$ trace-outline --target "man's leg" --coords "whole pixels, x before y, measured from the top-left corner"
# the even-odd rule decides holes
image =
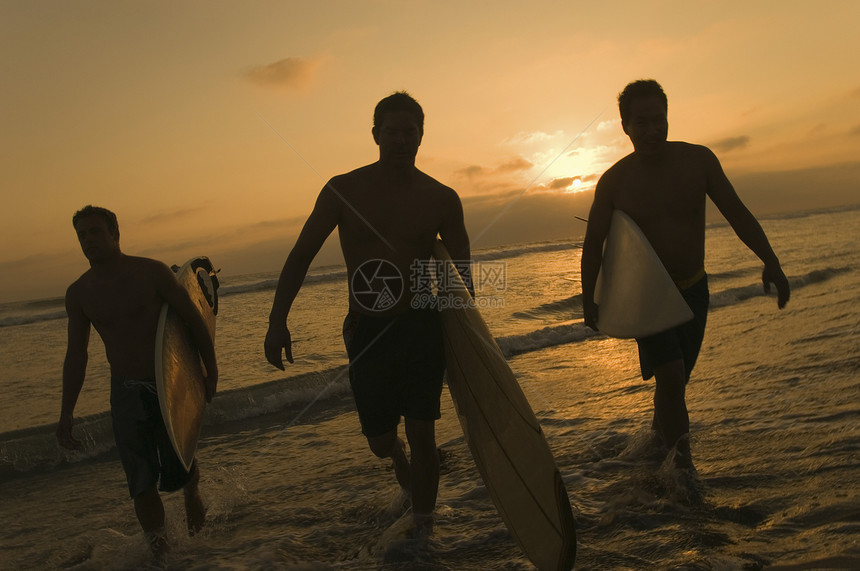
[[[147,539],[154,556],[163,557],[168,550],[168,546],[165,531],[165,515],[163,505],[157,489],[155,484],[134,498],[135,513]]]
[[[189,535],[194,535],[200,531],[204,524],[206,512],[198,489],[200,474],[195,460],[192,470],[191,478],[187,484],[183,488],[187,527]]]
[[[417,525],[425,527],[432,527],[432,515],[435,508],[438,490],[439,478],[439,458],[435,438],[435,421],[418,420],[406,418],[406,434],[410,446],[413,501],[413,514]]]
[[[372,437],[368,437],[368,441],[371,451],[379,458],[392,458],[396,478],[401,487],[408,493],[412,494],[412,487],[410,473],[410,464],[405,452],[405,444],[397,435],[397,427],[379,436]]]
[[[689,437],[681,438],[689,433],[689,418],[685,400],[686,373],[683,360],[678,359],[653,368],[656,381],[654,400],[656,427],[659,434],[669,448],[676,447],[679,458],[679,464],[691,464]]]

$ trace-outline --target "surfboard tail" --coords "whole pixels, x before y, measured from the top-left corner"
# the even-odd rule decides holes
[[[575,521],[566,487],[560,473],[556,469],[555,478],[557,503],[559,510],[560,531],[564,542],[556,569],[559,571],[568,571],[573,569],[575,563],[577,547],[577,541]]]
[[[514,374],[475,305],[453,303],[440,309],[444,335],[449,389],[471,453],[495,505],[512,536],[527,557],[542,571],[569,570],[573,565],[576,549],[575,525],[569,499],[551,451],[538,421]],[[462,283],[443,245],[437,241],[433,256],[441,262],[448,282]],[[464,286],[446,290],[464,301],[472,300]]]

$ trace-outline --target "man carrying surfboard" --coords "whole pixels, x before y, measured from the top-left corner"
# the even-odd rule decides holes
[[[689,444],[689,420],[685,400],[685,388],[702,344],[708,307],[708,290],[704,264],[705,209],[706,196],[711,199],[739,237],[764,263],[762,278],[765,291],[769,292],[771,283],[776,286],[778,307],[782,309],[790,298],[789,284],[761,226],[739,198],[714,154],[707,147],[668,140],[667,99],[660,85],[655,80],[641,80],[629,84],[618,97],[622,126],[635,150],[620,160],[602,175],[597,185],[589,217],[582,254],[582,297],[586,325],[598,330],[599,309],[594,300],[595,286],[602,261],[602,250],[615,209],[624,212],[639,226],[695,315],[691,321],[663,332],[637,339],[643,378],[654,376],[656,381],[654,427],[665,445],[676,448],[676,460],[680,466],[692,466]]]
[[[118,223],[114,213],[104,208],[88,206],[74,214],[73,222],[82,250],[91,267],[67,289],[66,308],[68,316],[68,345],[64,363],[62,409],[56,434],[60,445],[78,451],[84,447],[72,434],[73,411],[85,379],[90,326],[94,326],[104,343],[111,372],[111,410],[114,435],[138,519],[155,557],[163,557],[168,548],[164,525],[164,510],[157,486],[163,491],[184,490],[188,532],[197,533],[204,523],[205,511],[198,489],[199,471],[195,464],[190,472],[184,469],[167,436],[155,391],[155,354],[156,330],[163,303],[168,302],[189,326],[206,370],[206,398],[210,401],[217,387],[218,372],[213,343],[205,323],[186,291],[166,265],[156,260],[125,255],[120,249]]]
[[[397,92],[377,103],[372,134],[379,149],[379,161],[331,179],[322,189],[314,207],[283,267],[273,303],[265,343],[266,360],[283,371],[283,355],[293,363],[287,317],[313,259],[333,229],[337,228],[349,280],[349,311],[342,330],[350,361],[350,381],[361,426],[372,452],[378,457],[392,459],[397,480],[403,489],[411,493],[414,523],[418,529],[430,529],[438,490],[439,464],[435,438],[435,421],[439,418],[444,360],[441,331],[436,308],[425,306],[426,293],[415,270],[428,266],[438,234],[455,260],[470,260],[470,248],[458,193],[415,168],[415,158],[423,136],[424,114],[419,104],[406,92]],[[398,433],[399,418],[405,417],[405,431],[410,450],[409,459]]]

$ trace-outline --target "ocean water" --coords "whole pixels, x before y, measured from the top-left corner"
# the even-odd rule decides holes
[[[760,291],[760,264],[725,225],[708,226],[706,267],[710,275],[711,309],[703,350],[687,391],[696,475],[689,477],[654,455],[650,431],[653,385],[639,377],[635,343],[594,334],[582,325],[579,278],[580,243],[523,244],[475,252],[488,280],[479,293],[484,314],[538,416],[567,487],[577,521],[579,569],[860,569],[860,311],[859,208],[767,218],[761,221],[793,286],[792,299],[784,311]],[[296,363],[281,373],[264,362],[262,344],[277,273],[223,278],[217,340],[221,374],[220,392],[208,410],[198,456],[209,526],[193,539],[185,536],[181,493],[164,496],[172,545],[169,569],[533,569],[505,529],[474,466],[446,388],[443,394],[443,417],[436,425],[443,461],[435,534],[421,546],[390,540],[403,511],[391,467],[368,452],[349,394],[340,328],[346,308],[346,275],[342,268],[320,268],[309,277],[290,317]],[[52,436],[60,404],[65,325],[62,299],[0,305],[0,528],[0,569],[128,569],[146,567],[149,561],[113,444],[108,419],[108,371],[99,339],[93,334],[88,377],[77,407],[76,429],[87,449],[77,454],[60,449]]]

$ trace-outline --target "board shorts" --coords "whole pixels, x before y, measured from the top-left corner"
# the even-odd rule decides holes
[[[642,377],[649,380],[654,374],[654,368],[679,359],[683,360],[688,381],[700,351],[705,330],[709,303],[708,275],[704,275],[697,282],[680,292],[695,316],[689,321],[668,330],[646,337],[637,339]]]
[[[413,309],[392,317],[377,317],[352,311],[344,318],[343,335],[349,358],[349,378],[363,434],[369,438],[379,436],[396,428],[402,416],[417,420],[435,421],[441,417],[440,402],[445,364],[441,325],[436,308]]]
[[[170,441],[162,416],[156,390],[156,381],[150,378],[141,380],[120,378],[111,378],[111,415],[115,441],[126,476],[130,495],[133,499],[157,483],[161,491],[168,492],[175,491],[185,486],[190,481],[195,465],[189,473],[185,470]]]

